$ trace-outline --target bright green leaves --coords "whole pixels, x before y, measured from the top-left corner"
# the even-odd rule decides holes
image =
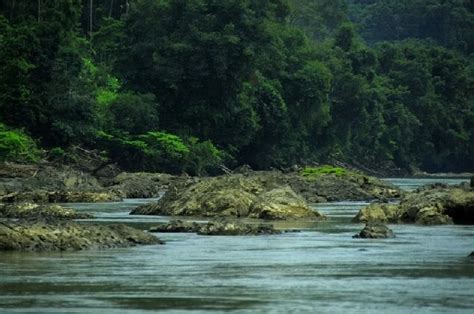
[[[175,173],[188,172],[192,174],[201,175],[214,171],[221,163],[223,156],[222,152],[218,149],[209,141],[201,141],[194,137],[184,139],[170,133],[156,131],[134,136],[123,134],[115,136],[104,132],[97,132],[98,143],[108,150],[110,156],[119,162],[121,166],[127,169],[151,171],[163,171]]]
[[[27,162],[35,162],[39,160],[40,156],[40,152],[37,147],[35,141],[30,137],[20,130],[15,130],[9,129],[2,123],[0,123],[0,161]]]

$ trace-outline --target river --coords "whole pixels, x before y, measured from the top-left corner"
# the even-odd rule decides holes
[[[0,253],[0,313],[51,313],[135,313],[155,311],[204,313],[229,311],[258,313],[343,312],[377,313],[406,312],[472,313],[474,308],[474,262],[465,257],[474,249],[474,226],[436,226],[390,225],[398,237],[385,240],[364,240],[351,237],[364,226],[349,221],[365,203],[343,202],[339,203],[318,204],[315,208],[329,216],[327,222],[291,224],[285,226],[302,229],[302,232],[263,236],[200,236],[193,234],[158,234],[168,244],[109,250],[54,253]],[[95,213],[100,223],[123,222],[144,229],[159,222],[167,221],[167,217],[128,216],[130,209],[148,200],[127,200],[119,203],[89,204],[68,204],[80,211]],[[422,179],[387,179],[406,189],[411,189],[427,182]],[[437,179],[452,184],[461,181]]]

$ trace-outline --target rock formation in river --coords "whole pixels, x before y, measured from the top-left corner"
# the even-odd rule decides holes
[[[436,184],[418,189],[412,193],[408,193],[401,199],[399,204],[372,204],[360,210],[354,220],[356,222],[367,222],[376,221],[394,223],[414,223],[426,225],[445,224],[455,223],[456,224],[474,224],[474,191],[464,186],[456,186],[452,187],[440,184]]]
[[[93,216],[88,214],[82,213],[78,213],[72,209],[62,207],[62,206],[51,204],[20,203],[16,203],[12,204],[0,204],[0,218],[27,218],[31,219],[38,218],[71,219],[89,219],[94,218]]]
[[[106,189],[90,174],[67,166],[37,165],[23,165],[7,163],[0,163],[0,202],[28,202],[43,203],[66,202],[93,202],[116,201],[121,200],[121,197],[112,191]]]
[[[383,200],[398,198],[403,194],[399,188],[389,183],[374,177],[368,176],[361,173],[351,171],[341,168],[324,166],[315,168],[306,168],[300,172],[287,174],[283,175],[285,181],[298,193],[305,197],[308,202],[342,201],[349,200],[353,201],[370,200],[378,199]]]
[[[269,176],[246,176],[239,174],[202,179],[197,182],[176,184],[170,188],[163,198],[156,203],[148,204],[135,209],[131,214],[212,217],[244,217],[273,220],[296,219],[323,219],[322,215],[311,209],[303,198],[298,195],[289,187],[276,178]]]
[[[168,223],[150,229],[149,232],[176,233],[196,233],[202,235],[253,235],[276,234],[282,233],[281,231],[274,229],[273,225],[265,224],[245,224],[241,222],[224,220],[220,221],[211,221],[207,223],[186,222],[181,220],[173,220]]]
[[[163,243],[159,239],[152,235],[125,225],[94,225],[60,221],[20,221],[16,222],[0,222],[0,250],[43,251],[55,251],[111,248],[150,244],[159,244]]]
[[[371,223],[367,223],[363,230],[362,230],[357,234],[352,237],[355,238],[368,238],[372,239],[389,238],[394,238],[395,236],[392,230],[390,229],[386,226],[381,223],[377,222],[369,222]]]

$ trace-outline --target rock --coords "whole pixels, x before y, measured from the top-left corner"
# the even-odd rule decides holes
[[[42,203],[94,203],[99,202],[120,201],[123,199],[115,193],[108,191],[82,191],[78,190],[72,191],[52,191],[36,190],[34,191],[22,191],[14,192],[1,196],[0,197],[0,202],[9,203],[27,202]]]
[[[225,221],[221,222],[217,221],[213,221],[206,224],[199,228],[200,229],[196,232],[200,235],[257,235],[276,234],[280,234],[281,232],[277,230],[276,231],[272,225],[263,224],[255,225],[248,224],[244,224],[237,222],[231,222]]]
[[[39,221],[19,221],[21,222],[11,223],[0,222],[0,250],[43,251],[55,251],[93,249],[100,249],[122,247],[151,244],[162,244],[160,240],[152,235],[136,229],[123,225],[94,225],[55,221],[51,222]]]
[[[248,216],[252,218],[274,220],[297,219],[304,219],[313,216],[314,211],[309,212],[307,203],[304,199],[296,194],[289,186],[272,189],[271,190],[260,194],[255,202],[251,206],[250,211]],[[322,214],[317,213],[321,218]]]
[[[224,221],[213,221],[203,224],[199,224],[195,222],[185,222],[181,220],[172,220],[167,224],[161,225],[150,229],[149,232],[162,232],[167,233],[171,232],[182,233],[196,233],[200,235],[251,235],[274,234],[279,234],[281,231],[274,229],[273,225],[263,224],[254,225],[250,224],[244,224],[240,222],[230,221],[222,220]]]
[[[181,220],[171,220],[169,223],[153,227],[148,230],[150,232],[173,233],[194,233],[198,231],[200,227],[201,226],[197,223],[193,222],[185,222]]]
[[[349,200],[356,201],[371,200],[375,199],[382,200],[398,198],[402,195],[402,191],[397,187],[389,183],[373,177],[341,168],[336,168],[342,170],[335,173],[326,173],[308,174],[304,170],[299,172],[286,175],[286,182],[298,193],[305,197],[307,201],[312,202],[339,201]]]
[[[386,226],[380,223],[376,222],[373,222],[366,224],[364,228],[360,233],[353,236],[353,238],[369,238],[373,239],[386,238],[394,238],[395,236],[392,230],[390,229]]]
[[[467,256],[470,258],[474,260],[474,250],[473,253],[472,251],[470,255]]]
[[[299,170],[285,173],[278,171],[252,171],[245,167],[239,168],[234,171],[247,177],[255,176],[268,178],[270,180],[279,181],[288,185],[299,195],[303,196],[305,200],[311,203],[316,203],[330,201],[336,201],[351,200],[355,201],[362,200],[374,200],[372,199],[384,200],[398,198],[402,195],[402,191],[397,187],[385,181],[356,172],[343,169],[342,173],[319,173],[316,175],[303,175],[305,170]]]
[[[97,179],[90,174],[67,166],[54,166],[50,164],[30,165],[23,165],[7,163],[0,163],[0,202],[32,202],[37,203],[60,202],[93,202],[118,201],[122,198],[115,193],[105,190],[100,184]]]
[[[49,191],[66,190],[96,190],[101,189],[101,185],[96,178],[86,172],[74,169],[71,167],[46,164],[32,165],[24,165],[9,163],[0,163],[0,182],[7,182],[12,179],[16,179],[20,184],[20,190],[28,190],[32,191],[40,189]],[[16,192],[14,190],[9,192]]]
[[[474,224],[474,192],[462,186],[450,186],[437,184],[418,189],[411,193],[408,193],[401,199],[399,204],[394,205],[376,204],[372,204],[360,210],[354,220],[357,222],[364,222],[377,221],[395,223],[415,223],[425,225],[450,224]]]
[[[356,217],[352,220],[355,222],[361,222],[365,223],[370,222],[395,223],[399,222],[400,216],[401,216],[398,212],[398,206],[393,204],[389,204],[373,203],[364,208],[360,210]]]
[[[142,172],[136,173],[127,173],[125,172],[118,175],[108,182],[104,182],[108,190],[114,192],[123,197],[130,198],[154,198],[162,196],[163,192],[167,190],[172,183],[180,182],[188,180],[189,178],[160,173],[146,173]]]
[[[173,185],[161,200],[157,202],[138,207],[130,214],[159,215],[212,217],[245,217],[265,219],[322,219],[323,216],[309,207],[306,202],[287,186],[271,177],[259,176],[246,176],[238,174],[201,179],[197,182],[189,182]]]
[[[35,218],[45,218],[68,219],[91,219],[95,217],[85,213],[77,213],[72,209],[66,208],[56,205],[41,205],[33,203],[17,203],[13,204],[0,204],[0,218],[26,218],[30,219]]]

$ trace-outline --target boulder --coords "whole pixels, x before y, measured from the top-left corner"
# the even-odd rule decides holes
[[[163,243],[159,239],[152,235],[125,225],[93,225],[59,221],[18,221],[20,222],[10,223],[0,222],[0,250],[41,251],[54,251],[75,250],[112,248],[151,244],[159,244]]]
[[[361,230],[359,234],[354,235],[353,238],[368,238],[373,239],[390,238],[394,238],[395,236],[392,230],[390,229],[386,226],[381,223],[377,222],[372,222],[367,224],[366,224],[363,230]]]
[[[472,251],[470,255],[468,255],[468,258],[472,258],[470,259],[474,260],[474,250],[473,253]]]
[[[13,204],[0,204],[0,218],[26,218],[30,219],[39,218],[71,219],[90,219],[95,217],[91,215],[84,213],[78,213],[71,209],[62,207],[58,205],[45,204],[41,205],[33,203],[17,203]]]
[[[133,210],[131,214],[158,215],[212,217],[245,217],[265,219],[322,219],[323,216],[309,207],[303,198],[299,196],[289,187],[274,178],[262,176],[247,176],[236,174],[202,179],[196,182],[188,182],[173,185],[161,200],[155,203],[144,205]]]
[[[281,231],[274,229],[273,225],[261,224],[256,225],[252,224],[245,224],[240,222],[223,220],[221,221],[213,221],[203,224],[199,224],[195,222],[185,222],[181,220],[173,220],[166,224],[151,228],[148,232],[159,232],[168,233],[172,232],[179,233],[196,233],[200,235],[252,235],[275,234],[281,233]]]
[[[415,223],[425,225],[450,224],[474,224],[474,191],[468,189],[463,186],[450,186],[437,184],[418,189],[403,196],[399,204],[390,205],[382,204],[372,204],[360,210],[354,220],[356,222],[364,222],[375,221],[395,223]]]
[[[398,211],[398,205],[394,204],[377,203],[373,203],[364,208],[359,211],[357,215],[353,220],[356,222],[360,222],[364,223],[376,221],[384,223],[398,223],[401,215]]]
[[[314,216],[314,211],[310,209],[308,210],[308,206],[305,200],[294,192],[288,185],[283,187],[277,188],[259,194],[256,200],[252,203],[248,217],[252,218],[274,220],[297,219],[303,219]],[[322,214],[317,213],[321,218]]]

